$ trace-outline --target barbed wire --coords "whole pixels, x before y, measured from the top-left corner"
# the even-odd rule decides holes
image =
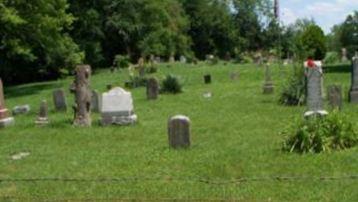
[[[194,182],[214,185],[218,185],[235,184],[255,182],[272,181],[282,182],[295,181],[333,181],[354,180],[358,180],[358,173],[353,175],[333,176],[277,176],[255,177],[245,177],[225,180],[221,179],[198,178],[188,177],[181,178],[164,176],[165,177],[130,177],[108,178],[65,178],[61,177],[39,178],[0,178],[0,183],[29,183],[52,182],[75,183],[121,183],[136,182],[149,181],[178,182]]]
[[[0,197],[0,199],[14,200],[27,201],[48,201],[55,202],[53,201],[59,202],[64,201],[68,202],[69,201],[117,201],[241,201],[241,200],[233,198],[168,198],[155,198],[151,197],[145,198],[144,197],[130,198],[111,197],[107,198],[60,198],[40,197],[29,197],[9,196],[2,196],[4,197]]]

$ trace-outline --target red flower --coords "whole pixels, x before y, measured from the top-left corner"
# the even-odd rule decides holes
[[[314,60],[310,59],[308,59],[307,62],[307,66],[310,68],[315,68],[316,65],[315,64]]]

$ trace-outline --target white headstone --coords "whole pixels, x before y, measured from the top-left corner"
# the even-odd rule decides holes
[[[105,125],[115,124],[122,125],[126,125],[135,123],[138,117],[134,113],[133,102],[131,93],[126,91],[119,87],[111,89],[108,93],[103,93],[102,98],[101,106],[102,120],[102,124]]]

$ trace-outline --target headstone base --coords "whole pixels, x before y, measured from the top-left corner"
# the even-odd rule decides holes
[[[324,110],[319,110],[321,111],[309,111],[305,112],[304,117],[307,118],[311,117],[316,116],[322,117],[328,115],[328,112]]]
[[[115,125],[132,125],[136,123],[138,118],[137,115],[133,114],[134,115],[126,116],[110,116],[102,115],[101,124],[102,126]]]
[[[7,117],[9,118],[1,119],[0,122],[0,128],[2,128],[10,126],[14,124],[14,118],[12,117]]]
[[[274,85],[272,84],[265,84],[263,88],[263,93],[266,94],[270,94],[274,93]]]
[[[38,117],[36,121],[35,122],[36,125],[47,125],[49,123],[48,118],[46,118]]]
[[[350,91],[349,95],[349,99],[350,103],[358,103],[358,91]]]

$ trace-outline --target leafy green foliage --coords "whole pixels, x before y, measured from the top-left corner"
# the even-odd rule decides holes
[[[120,55],[116,55],[113,63],[115,67],[122,68],[128,68],[130,65],[130,60],[129,56]]]
[[[47,77],[53,78],[59,76],[62,69],[72,70],[76,64],[81,63],[84,55],[79,49],[72,39],[64,30],[69,29],[74,19],[73,16],[65,12],[68,5],[66,0],[51,0],[47,1],[0,1],[0,61],[6,61],[0,63],[0,74],[6,82],[24,82]]]
[[[335,111],[332,113],[325,117],[313,117],[305,119],[298,123],[295,123],[288,132],[284,132],[288,137],[284,143],[283,148],[284,150],[289,152],[306,153],[313,153],[328,152],[334,150],[342,150],[357,146],[358,146],[358,134],[355,130],[354,125],[348,121],[348,118]]]
[[[349,57],[353,57],[354,53],[358,50],[358,11],[355,11],[354,14],[348,15],[347,19],[345,21],[341,26],[341,32],[339,37],[341,42],[342,46],[347,48]]]
[[[311,57],[316,60],[323,60],[325,56],[327,50],[326,49],[326,39],[323,31],[319,26],[315,25],[309,25],[300,36],[298,42],[297,46],[298,46],[301,52],[300,53],[301,59],[305,59],[309,57]]]
[[[174,75],[169,74],[169,75],[165,76],[167,77],[163,80],[161,87],[161,92],[164,93],[170,93],[174,94],[181,93],[182,91],[182,84],[180,82],[178,77]]]
[[[340,62],[340,58],[338,53],[336,52],[328,52],[325,57],[323,61],[325,65],[326,64],[336,64]]]
[[[305,103],[306,91],[306,83],[304,71],[304,68],[296,64],[292,70],[291,74],[286,81],[283,86],[283,89],[280,95],[279,102],[280,104],[285,105],[293,106],[296,105],[301,105]]]

